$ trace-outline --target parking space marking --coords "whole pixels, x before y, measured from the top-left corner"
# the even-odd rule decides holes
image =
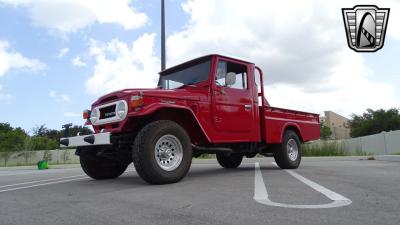
[[[90,179],[86,177],[79,177],[81,178],[77,178],[64,180],[50,182],[37,184],[33,185],[19,187],[8,189],[6,189],[0,190],[0,193],[12,191],[23,189],[26,189],[36,187],[50,185],[52,184],[63,183],[74,181],[76,181],[86,179]]]
[[[0,177],[5,176],[15,176],[19,175],[36,174],[51,174],[60,172],[61,170],[62,169],[54,169],[50,170],[46,170],[38,171],[40,170],[34,171],[24,171],[18,172],[14,170],[14,171],[11,170],[9,171],[4,170],[0,171]],[[80,168],[64,168],[62,171],[71,170],[80,170]],[[17,173],[9,173],[11,172],[15,172]]]
[[[32,174],[37,172],[21,172],[21,173],[7,174],[0,174],[0,178],[2,176],[12,176],[19,175]]]
[[[323,208],[330,208],[346,206],[353,202],[349,199],[310,180],[304,177],[297,173],[290,170],[284,170],[294,177],[327,197],[334,202],[323,204],[316,204],[306,205],[290,204],[274,202],[270,200],[268,194],[262,175],[258,161],[255,164],[255,171],[254,196],[254,200],[262,204],[272,206],[290,208],[306,208],[310,209]],[[275,163],[272,164],[276,165]]]
[[[19,186],[21,185],[37,183],[51,181],[66,179],[71,178],[82,177],[86,175],[73,175],[75,176],[70,176],[57,178],[47,179],[42,180],[38,180],[26,182],[19,183],[6,185],[0,186],[0,189],[7,187]]]

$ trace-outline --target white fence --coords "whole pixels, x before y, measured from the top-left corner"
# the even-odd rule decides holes
[[[383,132],[377,134],[354,138],[334,141],[344,150],[350,153],[362,152],[370,154],[378,155],[382,155],[399,154],[400,152],[400,130],[395,130],[397,131]],[[310,143],[310,145],[319,145],[323,142],[316,141],[318,142]]]
[[[79,158],[75,154],[75,149],[69,149],[65,150],[58,150],[36,151],[30,151],[8,152],[0,152],[0,166],[12,166],[31,165],[35,165],[39,161],[45,159],[51,164],[60,164],[79,163]]]

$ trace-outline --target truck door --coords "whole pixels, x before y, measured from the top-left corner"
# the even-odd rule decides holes
[[[232,138],[236,140],[240,137],[245,141],[250,141],[255,138],[259,129],[258,126],[258,122],[255,118],[255,111],[258,107],[252,95],[253,91],[249,84],[249,75],[250,67],[246,64],[220,59],[217,63],[215,73],[215,82],[213,94],[213,123],[217,132],[226,134],[227,139]]]

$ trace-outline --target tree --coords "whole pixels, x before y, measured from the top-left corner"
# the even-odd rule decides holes
[[[0,154],[6,161],[13,152],[24,150],[28,151],[31,150],[51,150],[59,148],[58,140],[64,135],[64,131],[60,130],[48,129],[45,124],[37,126],[33,129],[33,136],[31,137],[22,129],[20,127],[14,128],[8,123],[0,123],[0,152],[3,154]],[[92,131],[86,127],[80,126],[74,126],[70,128],[70,136],[76,136],[79,132],[81,135],[88,134],[92,134]],[[28,160],[30,156],[27,152],[26,159]]]
[[[90,129],[86,127],[80,126],[75,125],[75,126],[69,128],[69,135],[72,136],[77,136],[78,133],[80,133],[80,135],[92,134],[93,133]]]
[[[34,128],[33,129],[34,136],[38,137],[38,136],[42,137],[46,137],[53,140],[57,141],[64,136],[64,130],[59,130],[49,129],[43,124],[44,125],[39,125]],[[80,133],[80,135],[91,134],[93,133],[90,129],[86,127],[80,126],[75,125],[75,126],[69,128],[69,136],[77,136],[78,133]]]
[[[385,131],[397,130],[400,129],[400,114],[399,109],[393,108],[388,110],[381,109],[377,110],[368,109],[361,115],[357,115],[353,114],[350,123],[350,129],[351,127],[350,135],[353,137],[357,137],[375,134]]]
[[[37,126],[33,129],[34,136],[30,139],[32,139],[33,150],[51,150],[56,149],[59,147],[58,140],[62,137],[64,136],[64,130],[60,130],[48,129],[45,124]],[[79,132],[81,135],[88,134],[92,134],[92,131],[86,127],[80,126],[74,126],[69,128],[69,135],[72,136],[76,136]]]
[[[13,153],[22,149],[23,148],[25,139],[27,136],[26,132],[22,129],[18,127],[19,128],[15,128],[11,127],[9,123],[0,123],[0,156],[4,161],[4,165],[7,166],[7,163]]]
[[[0,134],[3,133],[7,132],[11,132],[13,129],[10,125],[9,123],[0,123]]]
[[[32,142],[33,150],[52,150],[57,149],[59,145],[57,141],[52,139],[50,139],[47,137],[37,136],[33,136],[35,137],[31,137]]]
[[[22,149],[24,145],[25,139],[27,136],[26,132],[22,129],[20,127],[14,128],[11,127],[10,124],[6,123],[0,123],[0,152],[10,152],[17,151]]]
[[[46,135],[48,131],[48,130],[45,125],[46,124],[41,124],[43,125],[39,125],[32,129],[33,131],[34,136],[46,136]]]
[[[330,138],[332,134],[332,132],[330,128],[323,123],[320,123],[320,137],[322,140],[326,140]]]

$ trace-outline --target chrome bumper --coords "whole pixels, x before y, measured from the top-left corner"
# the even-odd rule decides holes
[[[103,132],[105,133],[100,133],[89,135],[71,137],[63,138],[60,139],[60,147],[76,147],[85,146],[106,145],[111,145],[111,133],[107,132]]]

